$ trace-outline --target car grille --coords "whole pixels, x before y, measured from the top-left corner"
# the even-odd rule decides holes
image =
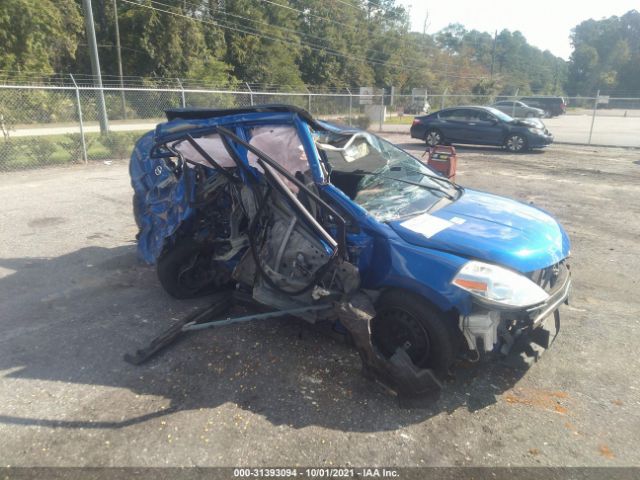
[[[536,270],[527,274],[528,279],[529,278],[538,285],[550,295],[556,292],[564,284],[566,279],[569,274],[569,266],[565,260],[545,268]]]

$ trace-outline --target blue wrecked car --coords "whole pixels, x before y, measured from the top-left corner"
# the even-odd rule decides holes
[[[137,253],[144,262],[156,265],[159,282],[168,293],[179,299],[211,294],[212,306],[184,320],[127,359],[138,364],[187,331],[290,314],[312,323],[325,322],[351,339],[360,354],[366,376],[379,379],[403,395],[420,395],[437,390],[457,359],[476,360],[484,356],[505,356],[534,343],[547,348],[559,330],[559,306],[568,299],[571,282],[569,266],[570,243],[567,234],[553,217],[537,208],[491,194],[464,188],[441,176],[402,149],[370,133],[319,121],[303,110],[287,105],[267,105],[243,108],[212,110],[184,109],[167,111],[168,120],[137,141],[130,165],[135,218],[139,228]],[[250,315],[229,316],[228,309],[237,302],[250,306]]]

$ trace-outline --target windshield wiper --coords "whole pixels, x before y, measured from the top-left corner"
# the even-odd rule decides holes
[[[435,192],[439,193],[450,200],[457,200],[454,196],[443,190],[439,188],[432,186],[427,185],[409,180],[393,177],[387,176],[380,173],[368,172],[363,172],[360,171],[356,172],[351,172],[351,174],[361,176],[372,176],[396,181],[416,186]]]

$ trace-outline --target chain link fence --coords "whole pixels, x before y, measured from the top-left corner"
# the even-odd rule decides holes
[[[423,97],[408,95],[385,95],[379,90],[363,95],[347,90],[327,92],[289,92],[251,89],[227,91],[202,88],[119,88],[110,86],[100,91],[93,86],[64,86],[0,85],[0,172],[47,166],[127,159],[137,138],[163,120],[165,109],[181,107],[224,108],[277,103],[291,104],[308,110],[318,118],[378,131],[408,133],[414,116],[444,108],[466,105],[491,105],[498,101],[519,100],[518,96],[506,97],[484,96],[444,92]],[[562,142],[640,147],[640,98],[608,98],[594,97],[564,98],[568,104],[565,115],[543,119],[557,140]]]

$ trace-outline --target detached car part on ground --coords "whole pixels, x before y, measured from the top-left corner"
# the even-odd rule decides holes
[[[529,345],[532,339],[547,347],[559,328],[557,309],[569,296],[570,278],[568,269],[569,239],[560,225],[549,214],[515,201],[461,187],[440,176],[403,150],[372,134],[317,121],[306,112],[294,107],[277,105],[225,110],[169,110],[168,121],[138,140],[130,163],[140,258],[156,265],[160,282],[168,292],[179,299],[214,293],[215,303],[159,337],[130,360],[137,364],[170,342],[175,333],[290,313],[312,323],[324,322],[351,338],[360,354],[365,372],[405,396],[434,393],[457,358],[477,359],[486,354],[507,355],[519,343]],[[262,313],[231,318],[226,312],[234,299]],[[551,331],[544,319],[555,316]]]
[[[470,106],[449,108],[423,116],[417,116],[414,120],[410,130],[411,137],[423,140],[431,147],[442,144],[464,144],[501,146],[513,153],[523,152],[535,148],[542,148],[552,143],[554,139],[541,120],[534,118],[523,120],[514,119],[501,111],[491,107]]]

